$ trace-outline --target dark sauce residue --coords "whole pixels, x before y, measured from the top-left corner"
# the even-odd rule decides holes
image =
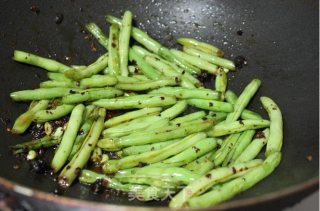
[[[93,193],[97,194],[101,194],[102,193],[106,190],[108,186],[108,182],[107,181],[102,179],[99,179],[97,180],[93,183],[92,183],[90,187],[93,192]]]
[[[32,160],[29,162],[29,169],[31,172],[35,172],[37,174],[43,174],[47,173],[51,171],[50,167],[43,159],[39,158]]]

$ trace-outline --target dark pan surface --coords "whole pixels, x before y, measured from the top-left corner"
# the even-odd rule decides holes
[[[260,78],[263,83],[257,96],[265,95],[272,97],[279,105],[282,110],[284,119],[284,136],[283,159],[279,167],[273,174],[253,188],[234,199],[241,200],[264,195],[275,196],[282,193],[307,188],[307,184],[316,184],[318,176],[319,139],[318,130],[319,93],[318,88],[318,7],[318,1],[304,0],[286,0],[256,1],[245,0],[231,1],[208,0],[200,1],[126,1],[120,0],[96,1],[75,0],[71,1],[0,1],[0,64],[1,74],[0,93],[1,105],[0,109],[1,125],[0,157],[1,177],[24,186],[51,193],[55,185],[50,178],[31,174],[26,164],[22,164],[20,170],[14,170],[12,166],[16,163],[7,146],[27,140],[27,137],[19,137],[6,132],[6,128],[11,126],[15,118],[26,109],[26,104],[12,102],[8,96],[11,91],[37,87],[40,81],[46,80],[45,72],[37,68],[16,63],[11,60],[13,49],[19,49],[45,56],[51,55],[52,57],[68,64],[89,64],[104,51],[96,42],[85,39],[86,35],[81,32],[83,24],[93,20],[107,32],[108,28],[104,20],[104,14],[120,15],[124,10],[129,9],[135,14],[136,25],[145,30],[153,37],[169,47],[176,47],[174,40],[182,36],[194,37],[214,44],[225,50],[227,59],[242,55],[248,59],[248,66],[234,73],[229,74],[229,87],[239,94],[245,85],[254,78]],[[159,202],[145,203],[128,201],[127,197],[112,197],[107,199],[103,196],[92,195],[88,187],[76,184],[67,191],[65,196],[79,199],[108,202],[112,204],[150,206],[165,205]],[[250,106],[265,114],[256,97]],[[64,17],[62,24],[56,24],[54,20],[56,13],[63,13]],[[31,5],[37,5],[40,10],[39,15],[29,10]],[[92,43],[96,43],[97,51],[93,52],[89,49]],[[242,36],[237,35],[238,29],[243,31]],[[306,160],[307,155],[314,158],[310,161]]]

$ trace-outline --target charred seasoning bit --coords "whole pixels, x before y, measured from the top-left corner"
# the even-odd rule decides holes
[[[209,102],[209,107],[212,107],[213,105],[213,103],[211,102]]]
[[[38,15],[40,12],[40,10],[38,6],[34,5],[33,4],[30,8],[30,12],[31,11]]]
[[[179,123],[175,124],[179,127],[181,126],[181,123]]]
[[[63,14],[61,13],[56,13],[54,20],[56,24],[58,24],[62,23],[62,22],[64,18]]]
[[[200,149],[194,146],[192,146],[192,148],[197,154],[200,150]]]
[[[307,155],[306,158],[308,161],[312,161],[313,158],[312,155]]]
[[[232,168],[233,174],[236,174],[237,172],[237,171],[233,166]]]
[[[242,125],[244,125],[243,120],[239,120],[239,123]]]
[[[206,117],[202,117],[202,121],[203,120],[205,121],[209,119]]]
[[[132,60],[131,63],[132,65],[136,65],[138,63],[134,60]]]
[[[234,60],[235,66],[239,69],[243,68],[242,67],[247,65],[247,61],[245,57],[241,56],[237,56],[237,58],[236,56]]]
[[[205,175],[206,177],[210,179],[212,175],[209,173]]]
[[[32,137],[32,139],[38,139],[44,137],[45,135],[44,125],[43,124],[39,124],[39,125],[33,123],[30,129],[30,133]]]
[[[81,168],[77,167],[75,170],[75,174],[78,178],[81,174]]]
[[[161,100],[165,100],[165,97],[161,96],[160,98]]]
[[[138,167],[143,167],[147,165],[147,163],[139,162]]]
[[[243,32],[242,30],[238,30],[236,33],[238,34],[236,35],[242,36]]]
[[[265,135],[263,131],[257,131],[256,135],[255,133],[255,138],[261,139],[266,137],[265,136]]]

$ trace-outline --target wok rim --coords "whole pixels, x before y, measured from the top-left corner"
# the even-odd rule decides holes
[[[62,196],[58,196],[51,193],[46,192],[36,189],[32,189],[23,185],[13,182],[5,178],[0,177],[0,186],[16,194],[21,195],[28,198],[32,198],[49,203],[66,206],[72,208],[82,208],[100,210],[144,210],[142,211],[151,210],[169,210],[169,207],[151,207],[131,206],[127,206],[112,204],[108,204],[100,202],[90,201]],[[310,190],[315,187],[319,186],[319,177],[314,177],[304,182],[294,185],[281,190],[265,194],[255,197],[245,199],[241,199],[232,201],[228,201],[216,206],[201,210],[224,210],[238,208],[243,208],[262,204],[278,200],[284,198],[292,196],[301,192]]]

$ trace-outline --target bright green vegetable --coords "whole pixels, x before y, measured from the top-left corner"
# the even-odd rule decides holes
[[[40,67],[49,71],[56,72],[64,72],[69,69],[71,68],[67,66],[54,60],[45,58],[29,53],[17,50],[15,50],[14,53],[13,60],[24,63]]]
[[[260,99],[263,106],[266,110],[268,113],[270,120],[270,133],[267,144],[266,149],[266,156],[268,156],[274,153],[275,152],[280,152],[283,142],[283,126],[282,115],[280,109],[276,103],[271,99],[267,97],[261,97]]]
[[[81,79],[90,77],[98,73],[103,70],[107,66],[108,62],[108,53],[106,53],[98,58],[96,61],[85,68],[83,69],[70,69],[64,72],[64,73],[67,77],[72,79],[75,80],[79,80]]]
[[[236,121],[229,123],[221,123],[217,125],[214,126],[211,130],[207,132],[208,135],[214,137],[240,132],[251,129],[257,129],[262,128],[269,127],[270,123],[270,121],[266,120],[239,120],[241,121]]]
[[[68,114],[72,111],[75,106],[74,105],[62,104],[64,105],[60,105],[52,109],[45,110],[41,110],[37,111],[34,115],[34,121],[38,123],[47,122],[49,121],[58,119]]]
[[[122,76],[128,76],[128,62],[129,48],[129,44],[132,26],[132,13],[129,11],[125,11],[124,15],[123,16],[121,27],[119,38],[119,49],[120,67],[120,71]]]
[[[59,171],[63,166],[67,160],[68,157],[72,149],[72,147],[76,137],[81,124],[82,120],[83,113],[85,109],[85,105],[80,104],[75,107],[74,108],[72,112],[65,131],[60,144],[52,160],[51,165],[52,168],[55,173]]]
[[[176,98],[173,96],[168,95],[152,94],[144,94],[146,95],[141,95],[124,97],[109,99],[103,99],[96,101],[93,102],[93,104],[110,110],[125,109],[141,108],[150,107],[160,107],[172,105],[176,103]]]
[[[92,22],[87,24],[86,23],[85,27],[97,40],[105,49],[108,49],[108,38],[102,31],[100,27],[95,24],[95,23]]]
[[[49,101],[47,100],[41,100],[37,102],[30,108],[26,112],[22,114],[16,119],[12,128],[11,132],[16,134],[20,134],[24,133],[31,124],[34,118],[34,114],[40,110],[46,109],[48,107]]]

